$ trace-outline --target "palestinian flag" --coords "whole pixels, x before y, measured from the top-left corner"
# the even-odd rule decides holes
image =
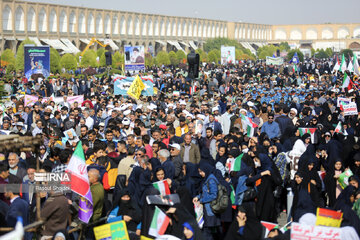
[[[304,134],[309,133],[311,137],[311,142],[314,143],[315,141],[315,133],[317,129],[315,128],[299,128],[299,131],[301,138]]]
[[[246,126],[246,132],[248,136],[249,137],[253,137],[255,132],[255,128],[259,126],[257,124],[253,122],[251,118],[244,115],[241,115],[242,123],[243,124]]]
[[[353,85],[351,80],[349,76],[348,76],[346,72],[345,72],[343,81],[342,85],[342,89],[343,89],[347,88],[348,90],[352,89],[352,85]]]
[[[229,172],[238,171],[240,171],[241,167],[241,161],[244,154],[243,153],[241,154],[237,157],[231,161],[230,161],[227,163],[228,165]]]
[[[332,72],[338,71],[340,68],[340,63],[337,55],[336,57],[336,64],[335,64],[333,69]]]
[[[149,235],[154,236],[152,237],[157,237],[164,234],[169,224],[169,222],[170,218],[156,206],[155,205],[155,209],[154,213],[149,230]]]
[[[342,56],[342,60],[340,66],[340,70],[343,74],[347,69],[347,66],[344,54]]]
[[[279,228],[279,225],[278,224],[264,221],[261,221],[261,223],[265,228],[265,232],[263,238],[267,238],[267,236],[271,230],[275,228]]]
[[[162,195],[163,196],[171,194],[169,188],[168,182],[165,180],[156,182],[153,183],[154,189],[155,187],[158,191],[159,189],[160,195]]]

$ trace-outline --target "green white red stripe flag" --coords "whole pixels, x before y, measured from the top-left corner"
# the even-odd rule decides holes
[[[342,89],[343,89],[347,88],[348,90],[352,89],[352,83],[350,78],[345,71],[343,82],[342,85]]]
[[[336,127],[334,131],[336,133],[340,133],[344,135],[347,135],[347,133],[345,133],[345,132],[342,125],[341,121],[340,120]]]
[[[311,142],[314,143],[315,141],[315,136],[316,128],[299,128],[300,137],[301,136],[302,136],[307,133],[309,133],[311,137]]]
[[[333,72],[338,71],[340,68],[340,63],[337,55],[336,58],[336,62],[332,71]]]
[[[347,69],[347,66],[344,54],[342,56],[342,60],[340,66],[340,70],[343,74]]]
[[[152,237],[157,237],[164,234],[169,224],[169,222],[170,218],[156,206],[155,205],[155,209],[154,213],[150,226],[149,231],[149,235],[154,236]]]
[[[360,73],[358,61],[355,52],[353,58],[354,73],[355,75],[360,76]]]
[[[257,124],[253,122],[251,118],[246,116],[242,114],[241,117],[242,120],[242,124],[246,126],[246,132],[248,136],[249,137],[253,137],[255,132],[255,128],[259,126]]]
[[[241,169],[241,164],[242,158],[244,154],[243,153],[241,154],[235,158],[233,159],[229,158],[227,162],[227,166],[229,170],[229,172],[236,171],[240,171]]]
[[[159,189],[160,195],[162,195],[163,196],[171,194],[169,188],[169,186],[167,180],[162,180],[164,181],[160,181],[153,183],[154,189],[155,187],[158,191]]]

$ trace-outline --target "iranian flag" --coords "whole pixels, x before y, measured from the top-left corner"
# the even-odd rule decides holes
[[[316,128],[299,128],[300,137],[301,136],[302,136],[307,133],[309,133],[311,137],[311,142],[314,143],[315,141],[315,136]]]
[[[73,154],[65,171],[66,172],[71,174],[71,190],[79,195],[80,195],[79,210],[79,219],[84,222],[88,223],[92,215],[93,211],[93,204],[89,181],[88,177],[87,168],[85,161],[84,151],[83,150],[81,141],[79,141]]]
[[[257,124],[253,122],[251,118],[246,116],[242,114],[241,116],[243,127],[245,124],[246,128],[246,132],[248,136],[248,137],[252,137],[254,136],[255,128],[259,126]]]
[[[234,159],[228,159],[229,161],[227,163],[229,171],[230,172],[236,171],[240,171],[241,167],[241,161],[244,154],[243,153],[241,154],[237,157]]]
[[[340,67],[340,63],[337,55],[336,58],[336,64],[335,64],[332,72],[339,71]]]
[[[353,57],[354,72],[355,75],[360,76],[359,66],[358,61],[355,53]]]
[[[157,237],[164,234],[168,226],[170,218],[156,206],[155,205],[155,209],[154,213],[149,230],[149,235],[154,236],[152,237]]]
[[[347,133],[345,133],[345,132],[342,125],[341,121],[340,120],[336,127],[334,131],[336,133],[340,133],[344,135],[347,135]]]
[[[160,194],[163,196],[171,194],[169,188],[168,182],[165,180],[161,181],[160,181],[153,183],[154,189],[155,187],[158,191],[159,189]]]
[[[297,65],[295,63],[293,66],[293,71],[295,74],[298,70]]]
[[[343,89],[347,88],[348,90],[352,89],[352,82],[349,76],[348,76],[346,72],[345,72],[343,81],[342,85],[342,89]]]
[[[340,66],[340,70],[343,74],[346,70],[347,68],[347,66],[344,54],[342,56],[342,60]]]

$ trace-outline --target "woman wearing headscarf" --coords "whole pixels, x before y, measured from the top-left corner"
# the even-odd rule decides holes
[[[257,240],[262,239],[263,228],[261,224],[257,218],[253,209],[250,204],[244,204],[240,206],[239,205],[236,218],[231,225],[226,235],[225,240]]]
[[[203,232],[205,239],[219,239],[221,235],[221,227],[220,216],[214,214],[211,208],[210,203],[217,198],[218,191],[217,186],[219,183],[213,173],[214,169],[210,164],[205,161],[201,161],[199,165],[199,174],[204,180],[202,184],[201,191],[199,195],[193,199],[193,203],[196,204],[199,202],[203,205],[203,211],[204,221]]]
[[[339,158],[335,163],[332,169],[329,169],[326,173],[326,175],[324,179],[325,189],[328,195],[329,201],[329,207],[333,207],[335,204],[336,200],[342,191],[342,187],[341,187],[339,182],[338,181],[339,175],[344,171],[343,167],[342,162]]]
[[[141,211],[138,207],[136,203],[132,199],[130,193],[127,189],[123,189],[119,194],[120,198],[118,202],[114,202],[114,206],[112,211],[110,213],[107,220],[109,223],[118,221],[123,220],[126,222],[126,225],[130,236],[135,234],[137,227],[141,220],[142,214],[141,216]]]
[[[200,185],[200,177],[198,171],[198,169],[195,164],[194,164],[190,162],[186,162],[188,163],[183,163],[182,172],[183,174],[179,175],[182,176],[178,179],[179,183],[179,187],[186,187],[190,194],[193,199],[197,194],[198,194]]]

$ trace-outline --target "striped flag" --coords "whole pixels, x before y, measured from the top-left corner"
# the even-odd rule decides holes
[[[340,66],[340,70],[343,74],[346,70],[347,68],[347,66],[344,54],[342,56],[342,60]]]
[[[315,136],[316,128],[299,128],[300,137],[301,136],[302,136],[307,133],[309,133],[311,137],[311,142],[314,143],[315,141]]]
[[[232,208],[235,209],[236,209],[235,195],[235,191],[233,186],[234,185],[230,184],[231,189],[230,198],[232,204]]]
[[[346,72],[345,72],[343,81],[342,85],[342,89],[343,89],[347,88],[348,90],[352,89],[352,82],[349,76],[348,76]]]
[[[344,135],[347,135],[347,133],[345,132],[341,122],[340,120],[336,127],[334,131],[336,133],[340,133]]]
[[[228,160],[227,165],[230,173],[231,172],[236,171],[240,171],[241,169],[241,164],[242,158],[244,154],[243,153],[241,154],[235,158],[234,159],[230,158]]]
[[[85,161],[84,151],[83,150],[81,141],[79,141],[73,154],[65,171],[66,172],[71,174],[71,190],[76,193],[80,195],[79,210],[79,219],[84,222],[88,223],[93,213],[93,204],[89,181],[88,177],[87,168]]]
[[[155,209],[154,213],[149,230],[149,235],[156,237],[157,237],[164,234],[168,226],[170,218],[156,206],[155,205]]]
[[[336,62],[332,71],[333,72],[338,71],[340,68],[340,63],[337,55],[336,58]]]
[[[246,126],[246,132],[248,136],[249,137],[253,137],[255,132],[255,128],[259,126],[257,124],[253,122],[251,118],[242,114],[241,113],[242,124]]]
[[[354,65],[353,65],[351,57],[349,55],[349,63],[347,69],[350,73],[354,72]]]
[[[354,73],[355,75],[360,76],[359,66],[357,58],[355,52],[353,58]]]
[[[159,189],[160,195],[162,195],[163,196],[171,194],[169,188],[169,186],[167,180],[164,180],[160,181],[153,183],[154,189],[155,187],[158,191]]]

